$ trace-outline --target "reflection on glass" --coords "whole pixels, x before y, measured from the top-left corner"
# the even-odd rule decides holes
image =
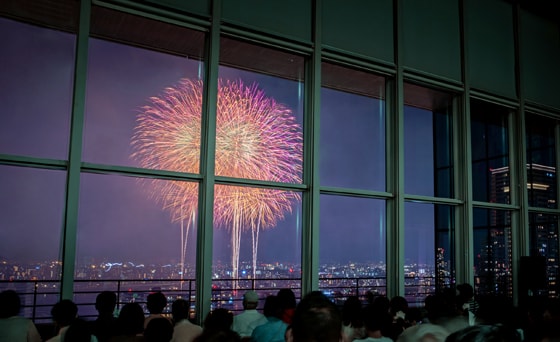
[[[471,136],[472,158],[473,200],[480,201],[498,203],[510,203],[510,183],[509,160],[508,125],[508,109],[491,104],[478,101],[472,101],[471,106]]]
[[[427,296],[447,287],[454,283],[454,245],[453,241],[454,223],[454,216],[453,207],[446,205],[440,205],[424,203],[405,202],[405,229],[404,233],[405,239],[405,292],[407,300],[414,303],[422,303]]]
[[[302,183],[303,134],[303,99],[302,92],[303,80],[300,73],[303,69],[303,58],[298,56],[222,37],[219,76],[216,124],[216,151],[215,169],[216,175],[239,178],[291,183]],[[255,51],[255,55],[248,56],[246,51]]]
[[[473,212],[474,226],[474,241],[473,248],[475,255],[475,291],[480,295],[498,295],[512,297],[512,245],[511,214],[509,211],[493,209],[474,208]]]
[[[12,289],[21,294],[22,314],[28,317],[34,317],[41,320],[51,321],[50,308],[58,299],[62,265],[59,258],[64,214],[64,208],[66,172],[11,166],[0,166],[0,215],[1,219],[0,238],[0,290]],[[32,296],[36,290],[38,295]],[[41,307],[33,308],[34,304]]]
[[[410,194],[443,197],[453,197],[453,166],[452,143],[452,96],[442,92],[405,83],[404,133],[405,175],[405,192]]]
[[[557,297],[558,293],[559,269],[560,265],[558,221],[558,216],[538,213],[530,213],[529,219],[530,241],[530,255],[544,257],[546,261],[546,270],[548,283],[546,289],[542,289],[547,293],[540,293],[552,298]],[[534,294],[538,295],[539,293]]]
[[[266,288],[273,292],[277,288],[286,287],[301,288],[301,216],[300,192],[239,186],[216,185],[214,201],[213,278],[213,292],[212,297],[213,305],[235,310],[241,310],[241,298],[246,289]],[[264,293],[259,297],[266,298]]]
[[[2,68],[2,77],[0,77],[0,101],[3,113],[0,117],[0,153],[59,159],[67,159],[71,107],[75,43],[76,38],[74,34],[16,22],[0,17],[0,34],[2,38],[2,48],[0,52],[0,64]]]
[[[202,108],[202,54],[204,37],[203,33],[161,22],[94,6],[92,12],[92,26],[89,47],[83,156],[85,161],[99,163],[198,173],[200,156],[200,119]]]
[[[320,185],[381,191],[386,191],[385,171],[386,167],[385,146],[385,105],[384,96],[385,78],[361,71],[345,68],[329,63],[322,63],[322,70],[320,146]]]
[[[536,115],[527,114],[526,123],[527,161],[527,174],[528,182],[527,186],[529,197],[529,205],[534,207],[549,208],[557,208],[557,191],[556,156],[555,129],[558,121]]]
[[[342,196],[320,195],[320,208],[319,267],[320,289],[341,300],[351,295],[364,296],[366,291],[381,294],[386,294],[386,206],[384,200]]]

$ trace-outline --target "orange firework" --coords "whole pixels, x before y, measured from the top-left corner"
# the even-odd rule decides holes
[[[216,146],[215,173],[220,176],[290,183],[301,183],[302,139],[301,129],[287,107],[266,96],[256,85],[246,86],[240,81],[219,81],[216,123]],[[175,87],[166,88],[163,96],[150,98],[151,104],[145,107],[138,117],[132,144],[134,150],[133,157],[137,159],[142,167],[193,173],[199,173],[202,99],[203,82],[184,79]],[[299,193],[279,190],[249,187],[220,185],[215,188],[214,220],[216,225],[232,231],[232,278],[238,278],[238,269],[241,233],[250,229],[253,237],[253,275],[255,275],[259,230],[275,226],[300,198]],[[155,181],[157,192],[153,194],[172,214],[173,222],[181,222],[182,232],[181,264],[183,268],[189,230],[194,226],[198,197],[198,186],[194,183],[175,181]]]

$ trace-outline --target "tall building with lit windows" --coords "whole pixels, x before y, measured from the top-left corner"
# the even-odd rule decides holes
[[[0,290],[14,288],[24,295],[25,314],[40,322],[50,322],[49,309],[60,298],[72,298],[80,307],[80,315],[93,314],[93,295],[103,289],[118,292],[122,301],[143,302],[150,291],[163,290],[170,299],[189,298],[193,319],[199,322],[213,309],[241,310],[244,290],[255,289],[262,300],[282,288],[292,288],[298,299],[312,290],[322,290],[338,303],[355,294],[364,300],[369,293],[406,297],[412,306],[422,306],[427,296],[459,283],[472,283],[478,293],[507,295],[518,303],[525,294],[518,290],[521,257],[546,256],[547,287],[543,295],[553,296],[558,293],[560,193],[558,178],[560,138],[560,24],[553,2],[516,0],[360,0],[352,1],[320,0],[144,0],[5,0],[0,2],[0,227]]]

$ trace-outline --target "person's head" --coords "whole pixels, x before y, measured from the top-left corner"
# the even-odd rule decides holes
[[[5,290],[0,293],[0,318],[6,318],[18,315],[20,311],[21,307],[21,302],[19,296],[15,291],[11,290]]]
[[[212,311],[206,316],[203,329],[207,332],[212,331],[212,332],[225,331],[229,331],[233,323],[233,314],[225,308],[219,308]]]
[[[364,326],[365,326],[367,332],[386,331],[392,322],[392,318],[389,313],[384,311],[380,311],[377,307],[371,305],[366,307],[363,311]]]
[[[291,327],[288,333],[289,340],[295,342],[337,342],[341,339],[342,323],[340,312],[333,302],[320,291],[313,291],[306,295],[296,307],[292,322]]]
[[[176,323],[189,318],[189,315],[190,305],[188,301],[184,299],[178,299],[173,302],[172,307],[172,316],[175,323]]]
[[[81,319],[75,319],[70,325],[64,336],[64,341],[79,342],[90,342],[91,340],[92,334],[89,323]]]
[[[250,290],[250,291],[245,292],[243,296],[243,306],[245,310],[253,310],[257,308],[259,299],[258,294],[254,291]]]
[[[282,314],[282,308],[279,301],[278,297],[273,295],[270,295],[266,297],[266,298],[264,306],[263,313],[266,317],[272,317],[281,318]]]
[[[342,307],[342,319],[344,325],[350,325],[350,324],[354,327],[361,327],[363,323],[362,316],[362,304],[357,296],[351,296],[347,298]]]
[[[70,325],[77,317],[78,309],[76,304],[72,301],[67,299],[63,299],[54,305],[51,310],[51,314],[54,321],[59,327],[65,327]]]
[[[444,342],[449,334],[449,333],[443,326],[427,323],[413,326],[406,329],[398,336],[397,342]]]
[[[167,299],[163,293],[159,291],[158,292],[154,292],[149,294],[147,297],[147,307],[148,311],[152,314],[161,314],[166,306],[167,304]]]
[[[278,291],[277,296],[279,299],[283,309],[295,308],[296,306],[296,298],[294,292],[289,288],[283,288]]]
[[[96,300],[95,307],[99,314],[112,315],[116,307],[117,297],[115,293],[111,291],[103,291],[97,295]]]
[[[474,291],[473,286],[467,283],[463,283],[458,285],[457,284],[456,290],[457,288],[457,295],[462,298],[465,302],[469,300],[474,297]]]
[[[408,310],[408,302],[404,297],[400,296],[395,296],[391,298],[390,303],[389,312],[394,316],[400,313],[402,313],[402,315],[405,315]]]
[[[172,339],[173,335],[173,324],[167,319],[162,317],[160,318],[155,318],[150,320],[144,332],[144,335],[146,342],[168,342]]]
[[[117,321],[121,334],[126,335],[135,335],[143,332],[144,328],[144,313],[142,308],[139,304],[134,302],[125,304],[120,311]]]
[[[519,342],[522,340],[516,330],[503,325],[474,325],[455,332],[449,335],[445,341],[448,342]]]

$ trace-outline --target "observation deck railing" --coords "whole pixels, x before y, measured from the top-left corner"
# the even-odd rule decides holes
[[[95,317],[97,313],[94,306],[96,295],[103,291],[111,291],[117,293],[117,309],[130,302],[137,302],[144,306],[148,294],[154,291],[161,291],[167,296],[169,304],[177,298],[183,298],[191,302],[192,314],[194,318],[194,304],[196,296],[196,279],[173,279],[113,280],[108,279],[98,280],[89,280],[75,279],[74,284],[74,302],[78,305],[80,317],[87,319]],[[264,299],[269,295],[274,295],[282,288],[289,288],[293,290],[298,301],[301,297],[301,278],[258,278],[254,279],[212,279],[212,288],[211,309],[223,307],[233,311],[242,311],[242,296],[245,291],[250,290],[256,291],[261,299],[260,308],[264,305]],[[51,321],[50,309],[60,298],[60,281],[54,280],[12,280],[10,281],[0,281],[0,291],[8,289],[14,290],[19,294],[22,304],[22,315],[40,323],[47,323]],[[319,288],[337,304],[341,305],[349,296],[357,296],[365,302],[369,291],[375,294],[386,295],[386,279],[382,277],[356,277],[352,278],[336,277],[324,277],[319,279]],[[405,277],[405,297],[411,306],[422,305],[425,297],[435,292],[435,277]],[[170,310],[170,304],[166,309]]]

